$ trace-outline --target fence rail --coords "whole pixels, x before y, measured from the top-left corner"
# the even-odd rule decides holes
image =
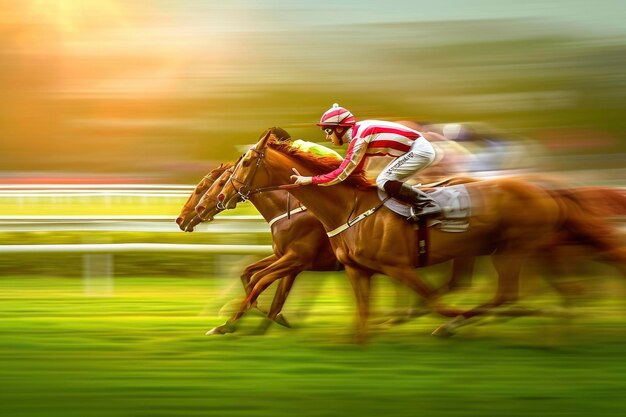
[[[91,215],[57,216],[9,216],[0,216],[0,232],[34,232],[57,231],[101,231],[134,232],[177,232],[182,233],[176,223],[174,216],[139,215],[95,216]],[[269,233],[270,229],[267,223],[261,216],[222,216],[209,223],[203,223],[195,227],[197,231],[209,233]]]
[[[118,243],[114,244],[48,244],[26,245],[0,245],[0,254],[15,253],[76,253],[91,254],[95,253],[106,254],[133,252],[141,253],[150,252],[174,252],[216,254],[250,254],[267,255],[272,253],[272,249],[271,245],[226,245],[196,244],[171,244],[149,243]]]

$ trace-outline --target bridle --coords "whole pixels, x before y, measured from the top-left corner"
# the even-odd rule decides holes
[[[232,173],[227,183],[230,182],[232,186],[240,197],[240,202],[244,202],[249,200],[250,195],[259,191],[255,190],[251,190],[250,187],[263,160],[265,156],[264,148],[262,151],[257,151],[254,147],[249,150],[255,152],[258,156],[252,173],[245,182],[235,177],[236,169]],[[218,199],[218,203],[217,205],[218,209],[226,209],[223,203],[223,200]]]
[[[223,174],[223,172],[225,172],[234,169],[234,166],[223,171],[218,177],[214,178],[214,179],[209,177],[209,174],[208,174],[202,177],[210,182],[209,187],[207,190],[211,188],[220,178]],[[220,199],[213,198],[216,202],[216,206],[218,210],[223,211],[225,209],[219,200]],[[208,220],[208,218],[204,218],[200,213],[196,213],[196,215],[200,220],[204,222]],[[232,175],[232,170],[231,173]]]
[[[251,174],[245,182],[235,177],[235,171],[230,177],[229,181],[239,196],[239,202],[244,202],[249,200],[251,196],[260,193],[278,190],[283,190],[300,187],[300,185],[294,183],[251,189],[250,186],[254,180],[259,168],[263,162],[265,157],[265,149],[258,151],[253,147],[249,150],[252,151],[258,155],[254,168]],[[226,209],[222,200],[218,199],[218,203],[217,208]],[[269,172],[267,166],[263,163],[263,167]],[[240,188],[237,188],[237,184],[241,184]]]

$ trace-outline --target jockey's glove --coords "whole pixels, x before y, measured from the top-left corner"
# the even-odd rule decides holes
[[[293,176],[289,177],[293,180],[294,180],[294,183],[300,185],[307,185],[312,183],[312,177],[308,176],[291,175]]]

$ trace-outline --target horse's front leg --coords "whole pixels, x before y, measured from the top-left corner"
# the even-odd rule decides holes
[[[284,316],[280,313],[286,301],[286,299],[292,287],[297,275],[300,271],[295,271],[295,272],[281,279],[277,289],[271,306],[266,318],[256,330],[254,334],[262,334],[266,333],[272,323],[275,322],[285,327],[291,327],[291,326]]]
[[[242,273],[240,277],[246,296],[248,296],[254,284],[252,280],[253,275],[258,272],[263,270],[278,260],[278,257],[274,254],[247,266]],[[255,304],[253,307],[257,308],[260,311],[266,316],[267,312],[259,307]]]
[[[239,308],[225,324],[217,327],[207,332],[207,335],[231,333],[236,330],[235,324],[245,313],[251,306],[255,305],[257,299],[264,290],[276,280],[285,276],[291,275],[293,270],[301,271],[302,269],[290,256],[283,256],[264,269],[255,273],[251,278],[251,282],[256,282],[256,283],[246,298],[242,303]]]
[[[346,265],[345,269],[356,297],[358,313],[356,331],[354,338],[357,343],[365,343],[367,340],[367,322],[369,314],[369,302],[371,282],[371,278],[373,272],[359,267]]]

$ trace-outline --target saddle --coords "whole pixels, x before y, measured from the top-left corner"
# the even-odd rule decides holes
[[[464,232],[469,226],[469,218],[471,215],[471,198],[465,186],[461,185],[420,189],[427,194],[441,210],[441,215],[427,220],[427,227],[436,227],[440,230],[446,232]],[[383,201],[385,206],[398,215],[410,221],[412,217],[412,208],[409,204],[388,197],[384,191],[378,189],[378,197]]]

